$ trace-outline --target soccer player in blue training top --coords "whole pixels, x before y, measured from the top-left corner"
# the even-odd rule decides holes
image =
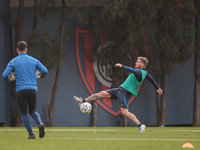
[[[48,71],[46,67],[38,60],[28,55],[27,54],[28,51],[26,42],[22,41],[20,41],[17,45],[17,50],[18,56],[12,59],[8,64],[2,76],[4,79],[8,80],[8,77],[12,71],[16,73],[16,98],[20,112],[23,123],[27,130],[29,134],[28,140],[29,139],[35,139],[35,136],[31,127],[27,112],[27,106],[29,110],[29,113],[34,120],[35,120],[38,125],[39,131],[39,138],[43,138],[45,134],[45,130],[44,129],[45,127],[41,120],[40,114],[36,112],[36,107],[37,99],[36,94],[37,88],[37,84],[36,69],[40,70],[41,72],[41,78],[45,77]]]
[[[120,108],[122,114],[128,118],[133,122],[139,127],[140,133],[143,133],[145,130],[145,125],[140,123],[140,122],[133,113],[129,112],[128,109],[128,101],[131,97],[132,96],[137,96],[138,88],[145,78],[153,84],[157,90],[160,96],[162,94],[162,90],[158,85],[150,74],[146,71],[146,67],[148,63],[148,59],[145,57],[138,57],[136,62],[135,65],[135,69],[130,67],[125,66],[119,63],[115,64],[115,67],[123,68],[130,72],[131,73],[128,77],[124,82],[124,83],[117,88],[111,89],[94,94],[84,99],[74,96],[74,100],[80,104],[85,102],[89,102],[99,100],[97,99],[104,98],[117,99],[118,103],[118,105]]]

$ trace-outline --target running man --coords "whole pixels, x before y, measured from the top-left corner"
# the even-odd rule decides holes
[[[28,107],[29,113],[34,120],[35,120],[38,125],[39,131],[39,138],[43,138],[45,134],[45,130],[44,129],[45,127],[41,120],[40,114],[36,112],[36,106],[37,102],[36,91],[38,90],[37,85],[36,69],[37,69],[41,71],[41,78],[45,77],[48,71],[46,67],[42,65],[40,61],[28,55],[27,54],[28,51],[26,42],[22,41],[20,41],[17,46],[17,50],[18,56],[12,59],[8,64],[5,70],[2,75],[2,77],[6,80],[8,80],[8,76],[9,76],[11,72],[15,72],[16,76],[16,98],[20,112],[23,124],[26,128],[29,134],[29,135],[28,139],[35,139],[35,136],[32,129],[30,125],[30,122],[28,116],[27,109]]]
[[[133,96],[137,96],[138,90],[138,88],[145,78],[153,84],[157,91],[159,95],[162,95],[162,90],[158,85],[151,75],[146,71],[146,67],[148,64],[148,59],[145,57],[138,57],[136,62],[135,64],[135,68],[128,67],[123,65],[119,63],[115,64],[115,67],[123,68],[130,72],[131,73],[128,77],[124,82],[123,84],[119,86],[119,88],[110,89],[105,91],[102,91],[98,93],[96,93],[84,99],[74,96],[74,100],[78,103],[80,104],[86,102],[92,102],[100,99],[103,98],[117,99],[118,103],[118,105],[120,108],[122,114],[128,118],[138,126],[139,128],[140,133],[143,133],[145,130],[145,125],[140,123],[140,122],[133,113],[129,112],[128,107],[129,109],[128,103],[129,99]]]

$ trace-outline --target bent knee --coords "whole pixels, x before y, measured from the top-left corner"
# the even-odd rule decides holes
[[[122,115],[127,116],[128,112],[129,113],[127,109],[121,109],[121,111]]]
[[[105,91],[102,91],[98,93],[99,97],[110,98],[111,96],[111,94]]]
[[[122,115],[126,116],[127,113],[125,111],[121,111]]]

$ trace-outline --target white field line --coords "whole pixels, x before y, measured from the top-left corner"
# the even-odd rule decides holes
[[[102,140],[117,141],[200,141],[200,139],[143,139],[127,138],[42,138],[45,140]]]
[[[79,132],[92,132],[90,131],[99,132],[97,131],[105,132],[103,131],[108,132],[106,131],[110,132],[116,131],[118,130],[105,130],[107,129],[103,130],[89,129],[56,129],[50,128],[52,129],[45,129],[45,131],[52,132],[50,131],[55,132],[55,131],[60,132],[65,132],[63,131],[70,132],[74,132],[72,131]],[[200,132],[200,130],[163,130],[161,131],[168,132],[170,131],[175,132]],[[26,131],[26,129],[22,127],[21,129],[17,128],[19,129],[12,128],[14,129],[6,129],[4,128],[0,129],[1,132],[6,131]],[[38,131],[38,129],[33,129],[33,131]]]
[[[45,131],[63,131],[61,132],[66,131],[71,131],[69,132],[74,131],[83,132],[87,131],[91,132],[92,131],[96,132],[97,131],[105,131],[105,132],[109,131],[113,132],[111,131],[117,131],[115,130],[97,130],[93,129],[95,130],[89,129],[45,129]]]
[[[164,130],[162,131],[167,131],[180,132],[200,132],[200,130]]]
[[[117,131],[115,130],[96,130],[92,129],[94,130],[90,129],[45,129],[45,131],[52,132],[50,131],[56,132],[54,131],[62,132],[66,131],[67,132],[97,132],[99,131],[104,132],[108,132],[106,131],[110,132]],[[0,129],[0,132],[7,131],[5,132],[10,131],[26,131],[25,127],[24,129]],[[38,131],[38,129],[33,129],[33,131]]]

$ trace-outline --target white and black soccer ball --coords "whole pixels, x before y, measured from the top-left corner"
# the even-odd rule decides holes
[[[40,79],[41,77],[41,73],[37,68],[36,71],[36,75],[37,79]]]
[[[85,102],[81,104],[80,107],[81,113],[82,111],[85,115],[86,114],[90,113],[92,109],[92,105],[90,103],[86,102]]]
[[[16,80],[16,76],[15,72],[11,72],[9,76],[8,75],[8,80],[11,81],[15,81]]]
[[[11,72],[9,76],[8,75],[8,80],[11,81],[15,81],[16,79],[16,73],[15,72]],[[41,73],[37,68],[36,71],[36,75],[37,79],[40,79],[41,77]]]

